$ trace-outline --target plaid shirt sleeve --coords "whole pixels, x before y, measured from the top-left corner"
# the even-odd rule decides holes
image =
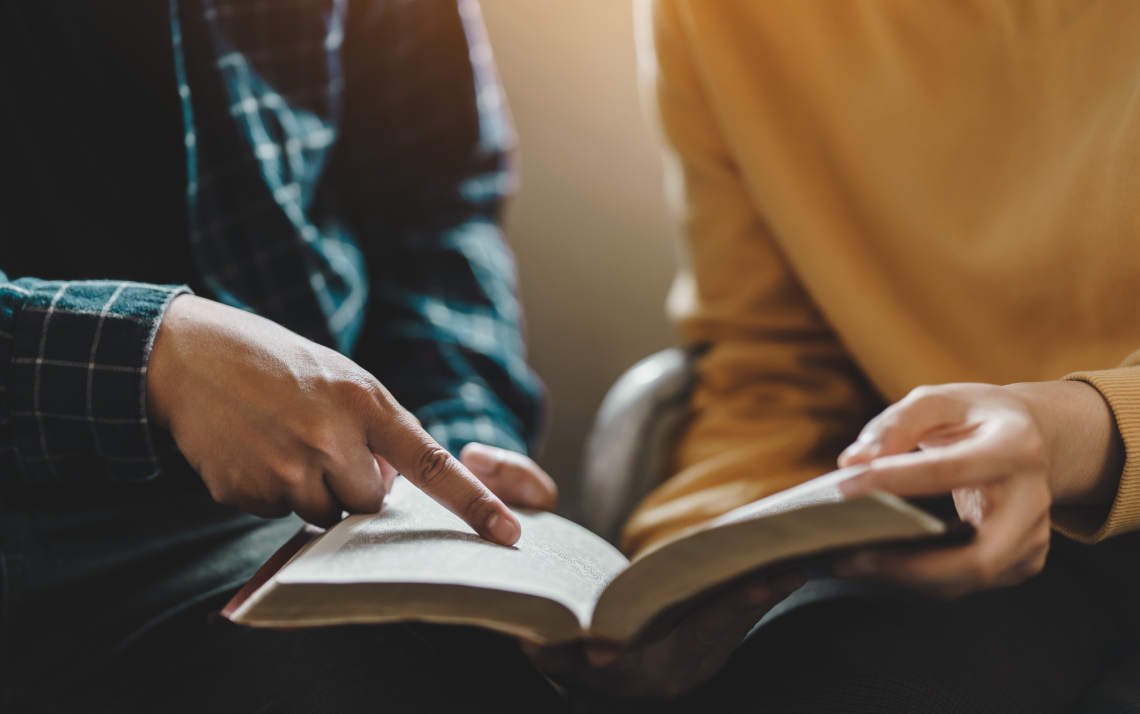
[[[95,479],[140,480],[151,477],[159,465],[145,409],[146,365],[155,332],[169,302],[186,288],[108,281],[47,281],[28,278],[11,281],[0,271],[0,485],[35,484]]]
[[[339,200],[368,261],[371,289],[368,313],[356,355],[421,421],[434,438],[454,453],[471,440],[524,452],[531,450],[539,433],[544,387],[526,364],[522,319],[513,257],[497,224],[503,201],[515,183],[510,163],[514,136],[476,0],[420,0],[411,3],[351,3],[344,48],[345,96],[343,131],[331,173]]]

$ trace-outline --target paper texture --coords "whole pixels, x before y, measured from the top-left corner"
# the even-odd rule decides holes
[[[810,480],[763,499],[737,508],[711,521],[703,527],[706,529],[805,508],[812,506],[841,502],[845,500],[839,488],[841,482],[866,470],[866,466],[857,466],[838,470]]]
[[[522,526],[521,540],[513,547],[503,547],[480,538],[470,527],[401,477],[396,481],[380,515],[348,517],[276,576],[280,584],[309,583],[430,583],[457,584],[531,594],[560,602],[574,613],[586,628],[598,596],[611,579],[628,566],[628,560],[602,539],[583,528],[551,514],[516,511]]]

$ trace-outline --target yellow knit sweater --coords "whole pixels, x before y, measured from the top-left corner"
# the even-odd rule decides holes
[[[968,381],[1001,384],[1073,377],[1097,386],[1113,408],[1128,455],[1112,510],[1054,511],[1054,521],[1069,535],[1090,542],[1140,526],[1140,367],[1119,366],[1140,344],[1140,3],[1018,0],[844,0],[658,0],[641,8],[639,46],[643,77],[656,105],[670,161],[670,187],[684,220],[686,261],[675,281],[669,305],[688,343],[709,345],[698,365],[699,382],[675,457],[675,474],[645,500],[626,525],[624,547],[630,553],[685,527],[834,468],[835,457],[873,413],[918,385]]]

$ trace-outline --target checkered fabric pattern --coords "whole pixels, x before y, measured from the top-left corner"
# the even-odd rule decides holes
[[[0,419],[0,473],[7,482],[19,471],[15,462],[17,456],[28,477],[37,483],[56,482],[77,474],[101,473],[123,478],[144,478],[155,472],[157,461],[145,414],[145,381],[147,356],[164,309],[183,288],[103,281],[60,282],[25,279],[9,283],[0,272],[0,363],[11,366],[0,372],[0,414],[8,416]]]
[[[514,139],[475,0],[170,0],[171,30],[186,139],[189,236],[196,269],[213,298],[269,317],[304,336],[360,358],[442,445],[454,450],[473,439],[525,452],[539,429],[543,388],[526,364],[514,263],[496,222],[503,199],[513,186],[509,155]],[[96,479],[138,480],[153,476],[157,467],[154,434],[145,420],[145,378],[150,346],[166,305],[186,288],[105,281],[55,282],[26,278],[10,281],[0,272],[0,483],[39,483]]]

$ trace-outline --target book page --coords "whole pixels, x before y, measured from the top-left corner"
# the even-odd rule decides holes
[[[619,641],[628,641],[664,609],[685,603],[712,588],[769,565],[858,545],[923,538],[944,533],[946,524],[895,496],[877,491],[846,501],[839,490],[839,483],[864,467],[856,467],[830,473],[769,497],[741,507],[646,551],[606,589],[596,610],[591,632],[596,635]]]
[[[627,559],[605,541],[582,527],[553,514],[515,510],[523,529],[517,545],[508,548],[482,539],[466,524],[400,476],[395,483],[380,514],[350,516],[275,576],[279,584],[327,583],[421,583],[454,584],[535,595],[559,602],[572,611],[584,628],[588,625],[598,596],[608,583],[629,564]]]
[[[841,502],[845,500],[839,487],[841,482],[867,470],[867,466],[862,465],[837,470],[733,510],[705,524],[701,529],[708,529],[731,523],[744,521],[817,505]]]

